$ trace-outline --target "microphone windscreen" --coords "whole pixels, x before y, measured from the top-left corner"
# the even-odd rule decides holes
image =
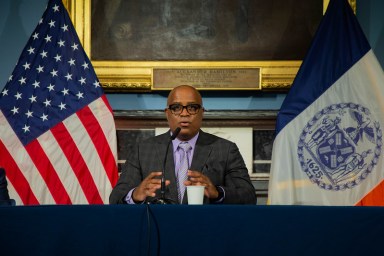
[[[179,128],[178,126],[172,134],[171,139],[172,140],[173,140],[177,137],[181,130],[180,126]]]

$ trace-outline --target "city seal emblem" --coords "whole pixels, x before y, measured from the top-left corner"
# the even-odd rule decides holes
[[[373,117],[368,109],[358,104],[350,103],[340,103],[331,105],[321,110],[307,123],[302,132],[298,144],[298,157],[302,169],[308,176],[311,181],[316,184],[322,189],[335,191],[349,189],[358,185],[373,172],[381,153],[382,141],[382,134],[379,122]]]

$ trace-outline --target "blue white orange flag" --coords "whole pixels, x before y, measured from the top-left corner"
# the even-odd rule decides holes
[[[302,205],[384,205],[384,168],[382,142],[382,128],[384,124],[384,74],[347,0],[331,0],[310,47],[291,88],[278,114],[276,128],[276,136],[274,141],[269,189],[269,204]]]
[[[17,205],[57,204],[104,204],[108,202],[109,195],[117,180],[117,164],[116,131],[112,111],[91,64],[83,49],[67,12],[60,0],[50,0],[42,17],[24,49],[12,74],[0,95],[0,165],[5,168],[9,185],[10,197],[16,200]]]

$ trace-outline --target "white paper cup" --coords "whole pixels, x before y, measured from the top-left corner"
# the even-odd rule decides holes
[[[187,186],[187,190],[188,202],[189,205],[203,205],[204,193],[205,186]]]

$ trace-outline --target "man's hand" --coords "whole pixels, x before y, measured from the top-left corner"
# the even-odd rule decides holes
[[[202,172],[196,171],[188,170],[188,180],[183,183],[187,186],[194,185],[200,185],[205,186],[205,188],[204,192],[205,196],[211,199],[215,199],[218,198],[219,194],[216,187],[212,183],[208,177],[201,173]]]
[[[152,172],[146,177],[134,191],[132,195],[133,200],[136,202],[141,202],[145,200],[147,196],[154,197],[156,194],[156,190],[160,189],[161,187],[161,181],[160,176],[161,178],[162,172]],[[169,185],[171,181],[167,180],[166,181],[165,185]]]

